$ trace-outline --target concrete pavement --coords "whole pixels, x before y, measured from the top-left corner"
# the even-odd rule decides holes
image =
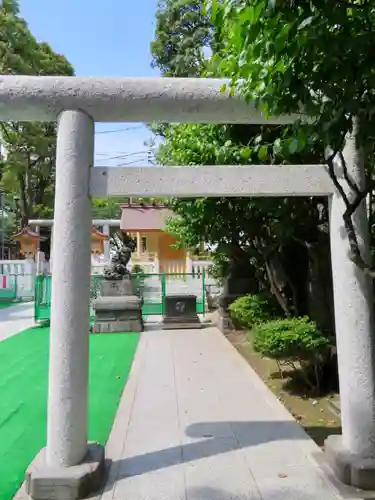
[[[21,303],[0,310],[0,341],[12,336],[26,329],[31,327],[35,324],[34,317],[34,303]]]
[[[342,498],[328,481],[312,457],[319,449],[244,360],[215,327],[201,330],[148,331],[142,334],[132,371],[123,395],[107,448],[107,455],[112,461],[107,483],[98,498],[102,500],[294,500],[335,500]]]

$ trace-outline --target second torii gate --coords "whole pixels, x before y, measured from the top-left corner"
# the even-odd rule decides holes
[[[175,122],[264,124],[287,123],[294,119],[288,116],[268,120],[250,104],[221,92],[223,81],[206,79],[156,79],[1,76],[0,81],[0,120],[42,121],[58,121],[55,210],[54,252],[59,251],[60,255],[54,266],[52,281],[52,295],[47,444],[28,471],[26,481],[27,492],[36,500],[57,499],[76,498],[87,495],[98,487],[104,473],[104,451],[100,446],[87,444],[88,345],[91,235],[91,211],[90,196],[178,197],[223,196],[328,196],[330,204],[330,230],[337,344],[339,367],[342,423],[342,436],[330,438],[326,444],[327,457],[342,481],[355,486],[375,489],[375,384],[374,367],[375,353],[373,329],[372,281],[349,260],[349,244],[342,217],[345,204],[333,187],[325,166],[280,166],[145,168],[93,168],[94,146],[94,122]],[[353,140],[349,137],[344,153],[349,173],[360,186],[364,181],[364,169],[353,153]],[[363,203],[356,211],[355,222],[358,238],[366,254],[369,249],[365,207]],[[338,168],[338,179],[343,177]]]
[[[92,225],[102,227],[102,231],[104,235],[110,236],[110,227],[120,227],[120,219],[92,219]],[[34,228],[37,233],[39,233],[41,227],[51,227],[51,249],[52,251],[53,234],[52,230],[54,223],[54,219],[31,219],[28,221],[30,226]],[[109,240],[104,243],[104,256],[107,262],[110,260],[110,249]]]

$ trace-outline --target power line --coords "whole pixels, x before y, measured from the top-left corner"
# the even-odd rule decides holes
[[[124,128],[116,129],[112,130],[100,131],[96,131],[95,133],[96,135],[103,134],[119,133],[121,132],[134,130],[138,129],[145,128],[144,126],[140,125],[141,126],[136,126]]]
[[[153,149],[145,149],[147,150],[143,150],[135,152],[124,153],[112,156],[113,157],[106,158],[106,160],[113,159],[120,159],[139,154],[148,154],[153,151],[151,150]]]
[[[130,153],[126,151],[113,151],[105,153],[104,152],[96,153],[95,152],[95,156],[109,156],[116,155],[113,157],[118,158],[116,157],[122,158],[120,157],[131,155],[131,154],[146,153],[149,151],[154,151],[158,149],[156,147],[152,147],[138,152],[132,152]]]
[[[107,162],[107,161],[118,160],[122,160],[133,156],[140,155],[147,156],[147,157],[152,155],[153,157],[153,152],[149,150],[143,150],[145,151],[140,151],[121,155],[111,156],[113,157],[100,158],[100,161]]]
[[[127,152],[125,151],[112,151],[114,152],[102,153],[104,152],[99,153],[95,153],[95,156],[110,156],[116,154],[114,155],[119,155],[119,156],[127,154]]]

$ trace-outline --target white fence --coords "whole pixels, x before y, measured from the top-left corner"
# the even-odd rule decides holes
[[[25,260],[0,260],[0,277],[16,277],[17,285],[17,299],[32,299],[34,296],[34,288],[37,269],[36,263],[30,259]],[[204,260],[190,260],[187,264],[186,273],[199,277],[203,274],[203,272],[207,273],[207,269],[212,263],[212,261]],[[145,274],[158,274],[160,270],[159,262],[157,260],[150,262],[151,261],[136,263],[141,266]],[[92,260],[91,275],[102,275],[109,262]],[[163,271],[167,273],[179,273],[184,271],[180,268],[181,262],[170,261]],[[0,279],[0,288],[6,288],[11,281],[10,279]],[[44,273],[48,274],[50,270],[47,262],[44,267]],[[208,285],[211,281],[206,274],[206,282]],[[131,270],[131,264],[128,269]]]
[[[186,272],[191,273],[194,275],[200,275],[207,272],[208,267],[210,267],[213,263],[212,261],[208,260],[191,260],[190,267],[191,267],[190,271]]]
[[[36,273],[36,263],[32,260],[0,260],[0,274],[11,275],[27,275]],[[204,271],[207,272],[207,268],[213,264],[213,262],[209,260],[189,260],[187,266],[186,273],[193,274],[202,274]],[[143,268],[145,273],[159,273],[159,263],[156,259],[155,261],[150,261],[140,262],[133,265],[139,265]],[[93,259],[92,262],[92,274],[103,274],[104,268],[109,266],[109,262],[103,261],[97,261]],[[166,272],[181,272],[181,261],[169,261],[167,267],[169,268]],[[49,264],[45,262],[45,273],[49,273]],[[130,265],[128,269],[131,269],[132,265]]]
[[[21,275],[32,274],[33,264],[35,265],[34,261],[22,260],[0,260],[0,273],[3,275]]]
[[[36,271],[36,263],[31,260],[0,260],[0,277],[1,275],[0,287],[4,290],[6,290],[16,286],[16,298],[20,300],[33,299],[34,297],[34,290]]]
[[[158,262],[146,262],[137,264],[137,265],[141,266],[143,270],[144,273],[149,274],[159,273],[159,269]],[[103,275],[104,273],[104,269],[108,267],[109,266],[109,262],[92,262],[91,270],[91,274],[94,275]],[[129,266],[128,264],[128,268],[131,272],[132,267],[131,263]]]

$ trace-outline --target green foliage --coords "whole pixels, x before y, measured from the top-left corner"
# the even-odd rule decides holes
[[[214,0],[210,2],[213,21],[223,34],[224,46],[222,53],[217,57],[221,73],[231,78],[232,89],[239,92],[252,101],[267,115],[294,114],[298,117],[302,111],[309,116],[309,124],[298,122],[296,127],[289,127],[283,139],[286,147],[291,151],[303,151],[309,141],[318,141],[335,149],[341,146],[346,132],[352,129],[352,116],[357,116],[361,123],[361,142],[368,154],[372,155],[374,150],[375,68],[371,61],[371,55],[375,49],[373,33],[375,26],[375,2],[371,0],[365,2],[360,0],[334,0],[330,2],[303,2],[297,3],[293,0],[255,0],[249,1]],[[272,147],[283,147],[280,142]]]
[[[0,158],[0,188],[4,190],[7,199],[19,198],[19,215],[24,225],[29,217],[52,215],[53,207],[55,173],[56,141],[56,124],[38,122],[32,123],[9,122],[0,124],[0,139],[4,146],[7,154],[4,158]],[[73,69],[64,56],[55,53],[48,44],[38,42],[30,31],[26,23],[19,15],[18,2],[9,0],[1,2],[0,11],[0,74],[50,75],[73,75]]]
[[[194,77],[203,76],[207,63],[205,55],[215,42],[212,36],[212,28],[208,13],[204,11],[202,0],[159,0],[157,4],[155,38],[151,43],[152,67],[158,68],[163,76],[170,77]],[[171,125],[158,123],[150,125],[153,132],[163,137]]]
[[[273,269],[275,256],[281,253],[283,247],[297,241],[305,242],[313,250],[315,243],[321,239],[320,234],[328,230],[328,212],[325,206],[327,201],[316,198],[251,198],[244,197],[226,198],[175,199],[171,201],[171,208],[178,217],[171,219],[167,224],[168,231],[172,233],[181,246],[189,248],[198,245],[200,241],[204,241],[212,247],[217,247],[217,252],[223,255],[222,262],[212,270],[217,277],[222,272],[228,273],[230,261],[237,260],[240,253],[246,255],[263,287],[277,294],[279,283],[275,278],[277,271]],[[175,165],[188,164],[193,168],[197,165],[215,165],[257,163],[259,140],[259,136],[266,140],[278,133],[277,129],[271,128],[236,126],[190,125],[173,125],[167,132],[165,141],[159,152],[158,159],[163,165]],[[316,150],[305,157],[314,164],[313,155],[320,156]],[[287,157],[288,163],[300,160],[299,155]],[[292,301],[289,305],[284,302],[283,308],[286,314],[288,309],[292,311]],[[293,313],[303,314],[308,311],[300,311],[293,303]],[[295,297],[291,293],[291,302]]]
[[[228,275],[230,263],[228,257],[223,253],[217,252],[213,252],[211,257],[214,263],[207,268],[207,275],[211,278],[213,278],[218,285],[224,285],[224,278]]]
[[[301,153],[315,145],[326,151],[329,174],[344,203],[343,218],[351,249],[349,256],[358,267],[373,277],[374,271],[370,263],[363,256],[356,237],[353,218],[356,209],[369,194],[374,194],[375,178],[375,136],[373,132],[375,125],[375,69],[370,58],[375,49],[375,0],[334,0],[330,2],[283,0],[237,0],[207,0],[213,23],[222,35],[223,41],[220,54],[215,54],[215,64],[222,75],[231,78],[230,91],[241,94],[267,116],[291,115],[296,119],[295,123],[285,128],[282,135],[267,147],[263,146],[259,149],[263,159],[271,149],[275,153]],[[348,133],[353,134],[357,157],[364,165],[366,171],[361,182],[354,183],[347,171],[346,159],[339,155],[343,171],[340,182],[332,159],[342,150]],[[372,214],[370,226],[374,243],[375,229],[373,214],[374,206],[370,203]]]
[[[291,198],[252,198],[231,198],[178,199],[171,202],[171,207],[178,217],[170,220],[167,225],[168,231],[172,233],[181,247],[190,248],[204,241],[222,257],[209,272],[222,279],[227,274],[232,263],[246,259],[251,263],[261,288],[277,296],[285,314],[306,314],[305,310],[299,310],[296,298],[299,294],[286,289],[290,280],[282,256],[285,247],[299,242],[313,254],[315,246],[321,239],[320,235],[327,232],[327,216],[326,201],[321,199]],[[289,128],[284,126],[180,124],[163,127],[159,129],[164,141],[157,155],[157,161],[164,166],[189,165],[193,168],[199,165],[309,164],[324,163],[324,147],[312,136],[296,140]],[[164,76],[233,76],[229,67],[235,59],[235,53],[230,41],[237,34],[229,32],[229,24],[218,21],[225,13],[218,4],[212,4],[205,11],[201,10],[200,3],[194,11],[194,25],[180,23],[186,14],[185,6],[196,2],[168,0],[159,8],[153,53],[153,62],[161,71]],[[202,25],[207,27],[207,15],[211,9],[215,25],[209,28],[209,37],[195,38],[194,57],[190,58],[191,52],[185,53],[182,41],[188,36],[184,30]],[[214,57],[205,61],[199,56],[204,50],[204,45],[210,45]],[[232,2],[228,1],[227,12],[236,11],[237,5],[245,8],[248,2]],[[277,278],[280,274],[287,277],[281,281]],[[301,293],[305,294],[306,288],[303,284]],[[226,68],[225,57],[229,58]],[[233,23],[237,20],[234,13]]]
[[[240,297],[233,302],[229,307],[229,311],[234,324],[238,328],[243,328],[250,329],[262,322],[268,321],[275,316],[275,307],[271,300],[266,296],[259,294],[253,294]]]
[[[329,169],[329,173],[345,204],[344,222],[351,246],[350,258],[360,268],[373,276],[373,271],[362,255],[355,234],[353,215],[356,209],[369,193],[374,193],[375,137],[373,132],[375,125],[375,69],[370,56],[374,51],[375,0],[334,0],[330,2],[283,0],[237,0],[208,0],[215,26],[223,35],[223,45],[221,53],[216,55],[216,66],[220,68],[221,73],[231,79],[231,91],[240,93],[267,116],[272,115],[292,114],[297,120],[294,124],[286,127],[282,136],[270,146],[273,151],[303,152],[313,144],[320,144],[323,149],[330,153],[326,159]],[[341,183],[346,183],[346,190],[341,187],[333,163],[333,157],[342,150],[347,132],[354,133],[357,152],[362,157],[366,171],[362,185],[355,185],[345,170],[347,166],[345,160],[341,157],[344,173]],[[375,225],[371,224],[373,242]],[[352,191],[352,196],[347,197],[345,192]],[[308,119],[301,120],[302,112]]]
[[[253,348],[263,356],[276,360],[309,361],[327,353],[330,343],[328,338],[317,329],[316,324],[307,317],[300,317],[302,318],[279,319],[256,325],[252,332],[253,336]]]
[[[119,219],[121,216],[121,210],[120,206],[123,202],[123,198],[117,198],[113,197],[113,198],[100,199],[96,198],[97,199],[92,199],[92,215],[93,219]]]
[[[0,240],[4,239],[5,248],[10,244],[15,244],[11,239],[14,234],[16,233],[17,229],[15,213],[8,208],[4,210],[4,215],[3,217],[0,208]],[[4,205],[6,208],[7,204],[5,200]]]
[[[330,355],[331,339],[319,330],[314,322],[305,316],[297,318],[272,320],[255,326],[252,331],[252,337],[254,350],[263,356],[276,360],[282,378],[281,364],[286,365],[292,368],[292,374],[299,374],[306,385],[312,390],[320,394],[320,388],[324,367],[328,360]]]
[[[182,125],[172,125],[165,134],[165,142],[161,145],[157,154],[157,160],[161,163],[167,165],[214,165],[237,164],[246,163],[250,159],[251,153],[250,149],[231,140],[230,131],[232,127],[226,126],[191,124],[186,124]]]
[[[271,199],[225,198],[203,198],[199,199],[183,199],[173,200],[171,205],[174,211],[179,217],[168,222],[168,229],[183,245],[188,247],[196,245],[203,240],[212,245],[236,244],[252,246],[251,242],[262,237],[268,240],[279,238],[285,240],[298,229],[301,233],[299,237],[313,236],[316,230],[312,229],[321,221],[316,209],[317,200],[293,198],[287,199],[279,198]],[[234,165],[258,162],[259,134],[266,140],[271,136],[278,133],[274,128],[267,130],[261,127],[255,126],[173,125],[167,131],[164,144],[160,148],[157,157],[158,161],[165,165]],[[288,163],[293,163],[293,158],[287,157]],[[310,156],[319,154],[313,151]],[[294,161],[301,161],[298,157]]]
[[[211,26],[209,16],[203,12],[201,0],[161,0],[157,5],[155,39],[150,46],[153,58],[153,67],[158,67],[165,76],[189,77],[200,76],[205,63],[204,47],[210,46],[210,38]]]

